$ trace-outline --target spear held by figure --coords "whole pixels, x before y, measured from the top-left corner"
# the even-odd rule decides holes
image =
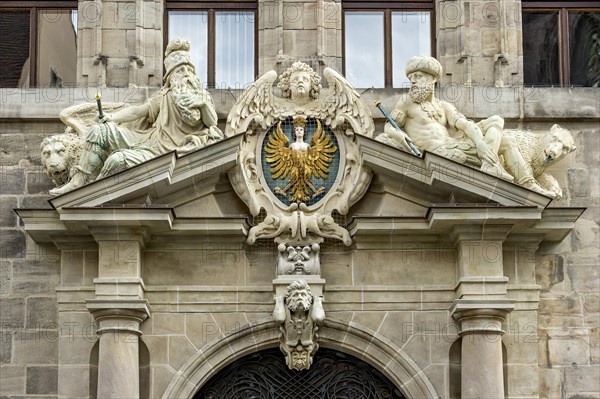
[[[99,120],[102,120],[104,118],[103,109],[102,111],[101,95],[98,91],[95,96],[95,97],[97,104],[98,110],[98,114]]]
[[[382,103],[381,105],[381,101],[377,100],[375,103],[375,105],[382,113],[386,118],[393,128],[395,129],[399,132],[403,132],[397,125],[395,122],[384,109]],[[421,157],[421,153],[413,143],[407,135],[408,140],[406,140],[407,143],[411,152],[415,155],[419,157]]]

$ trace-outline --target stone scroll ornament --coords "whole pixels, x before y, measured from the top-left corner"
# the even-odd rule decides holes
[[[229,178],[235,191],[248,206],[252,215],[257,217],[263,210],[266,215],[260,223],[250,229],[247,241],[252,245],[259,239],[273,238],[275,242],[302,246],[322,242],[326,238],[342,241],[346,245],[352,245],[348,230],[338,224],[332,215],[334,211],[345,216],[350,207],[364,195],[372,178],[372,171],[363,164],[355,139],[355,133],[372,137],[374,126],[370,112],[358,94],[345,78],[330,68],[325,68],[323,74],[328,83],[328,89],[322,89],[320,76],[307,63],[295,62],[278,77],[275,71],[267,72],[248,88],[235,103],[227,119],[226,136],[244,134],[238,155],[236,168],[229,172]],[[273,86],[279,77],[278,87],[282,96],[275,95]]]
[[[317,331],[319,325],[325,318],[321,297],[313,296],[311,289],[304,280],[295,280],[287,287],[286,294],[275,298],[275,307],[273,314],[275,321],[280,324],[280,348],[286,357],[286,363],[288,367],[299,371],[309,369],[313,360],[313,356],[319,348]]]
[[[223,139],[223,135],[217,126],[217,115],[210,94],[201,87],[191,58],[189,40],[175,39],[168,44],[164,61],[165,71],[163,87],[143,104],[130,106],[111,103],[81,104],[70,107],[61,112],[61,119],[69,128],[65,134],[48,138],[42,144],[42,162],[49,176],[58,187],[49,191],[53,195],[64,194],[100,178],[110,175],[171,151],[186,153],[199,149]],[[77,141],[78,136],[81,145],[72,144]]]

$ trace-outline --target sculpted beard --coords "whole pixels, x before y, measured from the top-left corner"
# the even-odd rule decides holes
[[[434,92],[435,83],[414,83],[409,90],[409,96],[412,101],[416,103],[421,103],[428,100],[429,96]]]
[[[171,80],[171,88],[174,99],[184,121],[189,124],[195,124],[201,120],[201,111],[197,108],[189,108],[181,105],[181,101],[184,96],[194,94],[198,94],[200,91],[199,83],[196,77],[189,73],[187,73],[180,78],[174,77]]]

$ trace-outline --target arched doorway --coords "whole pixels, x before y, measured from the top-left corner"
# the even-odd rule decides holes
[[[193,398],[196,399],[232,399],[236,398],[267,399],[344,399],[348,398],[365,399],[405,399],[398,388],[381,373],[366,362],[347,354],[330,349],[322,348],[316,354],[311,369],[299,372],[288,368],[285,363],[285,358],[278,348],[272,348],[248,355],[230,364],[208,381]]]
[[[436,399],[440,398],[425,372],[399,347],[391,341],[374,331],[355,323],[351,325],[345,320],[327,318],[320,327],[320,347],[317,356],[326,348],[344,353],[366,362],[380,372],[398,388],[407,399]],[[162,396],[163,399],[191,399],[213,379],[222,370],[238,360],[255,353],[277,347],[279,343],[279,326],[273,322],[272,315],[243,326],[225,337],[218,337],[204,345],[175,374]]]

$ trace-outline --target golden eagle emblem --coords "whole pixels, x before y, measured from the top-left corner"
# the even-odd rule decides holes
[[[330,137],[322,129],[321,122],[317,119],[317,128],[311,139],[312,145],[304,142],[306,121],[301,118],[297,118],[293,121],[295,142],[288,145],[289,140],[281,128],[281,122],[278,123],[277,128],[269,137],[265,148],[266,160],[270,166],[270,170],[273,179],[285,179],[290,175],[290,179],[285,188],[275,187],[274,192],[279,195],[286,195],[291,202],[302,203],[313,199],[325,191],[325,187],[315,188],[312,182],[312,176],[326,180],[330,171],[329,166],[335,156],[337,149]]]

